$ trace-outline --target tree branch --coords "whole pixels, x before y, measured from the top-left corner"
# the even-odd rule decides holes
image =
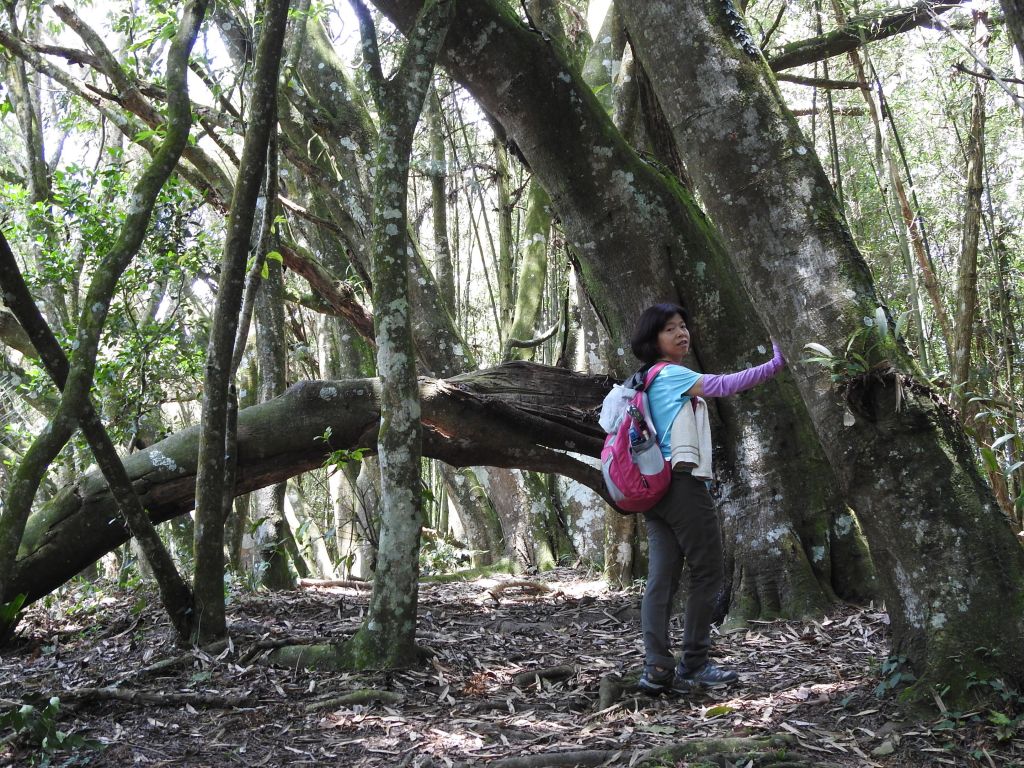
[[[843,26],[824,35],[787,44],[768,58],[769,66],[776,72],[826,59],[858,48],[865,43],[884,39],[933,22],[936,16],[962,4],[963,0],[920,0],[913,5],[904,8],[884,10],[878,13],[852,18]]]
[[[807,77],[783,73],[776,74],[776,79],[780,81],[791,82],[795,84],[827,89],[844,89],[851,90],[859,88],[860,84],[856,81]]]

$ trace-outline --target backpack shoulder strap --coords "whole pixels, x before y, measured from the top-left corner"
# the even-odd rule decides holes
[[[640,391],[646,391],[660,372],[671,363],[663,361],[660,361],[655,363],[648,369],[644,378],[643,385]]]

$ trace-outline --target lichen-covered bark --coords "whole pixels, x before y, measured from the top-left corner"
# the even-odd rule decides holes
[[[527,341],[533,338],[535,326],[541,308],[548,261],[548,244],[552,220],[548,195],[539,183],[531,181],[527,198],[527,209],[523,230],[523,250],[514,310],[507,334],[504,359],[534,360],[535,346],[515,347],[508,346],[508,339]]]
[[[256,297],[257,326],[256,331],[256,354],[259,368],[258,397],[261,403],[285,392],[287,376],[287,352],[285,335],[284,286],[282,268],[278,261],[266,261],[267,278],[262,282]],[[266,520],[275,530],[269,541],[262,542],[260,557],[268,566],[262,576],[262,585],[273,590],[284,590],[294,588],[295,580],[288,566],[288,556],[285,546],[291,535],[285,515],[286,484],[282,482],[253,493],[256,518]],[[296,561],[296,568],[301,569],[302,563]]]
[[[950,685],[949,696],[962,702],[968,673],[983,679],[1001,675],[1019,685],[1024,678],[1024,553],[976,468],[958,424],[913,377],[915,366],[890,339],[871,354],[876,373],[846,380],[842,390],[820,366],[794,364],[795,380],[845,498],[857,514],[869,541],[892,624],[895,653],[907,655],[924,685]],[[786,112],[766,62],[730,24],[722,4],[708,0],[669,0],[657,3],[629,2],[620,6],[669,120],[681,152],[702,197],[729,245],[735,268],[760,315],[791,359],[797,359],[802,344],[813,341],[839,351],[879,306],[869,271],[855,246],[823,170],[792,117]]]
[[[363,56],[381,121],[374,167],[373,213],[371,227],[377,365],[381,395],[381,417],[377,443],[380,464],[382,509],[376,573],[366,621],[347,645],[356,666],[363,668],[405,666],[414,660],[420,534],[423,524],[421,479],[422,429],[408,284],[411,250],[407,230],[407,196],[409,163],[414,132],[431,79],[435,59],[446,30],[451,6],[449,0],[427,2],[415,25],[394,77],[384,81],[377,47],[376,34],[368,9],[357,1],[353,5],[361,23]]]

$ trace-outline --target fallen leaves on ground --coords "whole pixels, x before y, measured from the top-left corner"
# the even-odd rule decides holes
[[[714,661],[740,671],[740,685],[724,691],[654,699],[629,695],[603,710],[597,709],[602,678],[638,674],[642,658],[638,593],[609,591],[592,573],[562,569],[527,580],[500,577],[420,587],[418,640],[430,655],[420,668],[395,672],[333,673],[274,668],[262,662],[269,650],[287,643],[340,641],[359,628],[370,593],[350,586],[322,586],[294,592],[237,596],[229,606],[231,641],[207,650],[178,648],[152,593],[78,585],[29,608],[14,645],[0,658],[0,699],[6,712],[27,703],[41,711],[53,695],[62,701],[53,729],[90,742],[46,756],[50,765],[267,765],[424,766],[549,765],[633,765],[651,748],[698,739],[786,737],[790,756],[812,766],[1024,766],[1024,741],[987,713],[942,713],[913,719],[900,711],[892,695],[878,699],[879,670],[888,653],[888,618],[882,610],[842,608],[815,621],[750,622],[746,629],[715,637]],[[1,732],[0,762],[8,766],[42,761],[42,751],[12,726]]]

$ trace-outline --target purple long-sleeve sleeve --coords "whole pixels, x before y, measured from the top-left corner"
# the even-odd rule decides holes
[[[719,397],[728,396],[753,387],[774,376],[785,364],[785,359],[777,344],[772,340],[773,356],[771,361],[742,371],[730,374],[705,374],[702,379],[703,389],[703,395],[707,397]]]

